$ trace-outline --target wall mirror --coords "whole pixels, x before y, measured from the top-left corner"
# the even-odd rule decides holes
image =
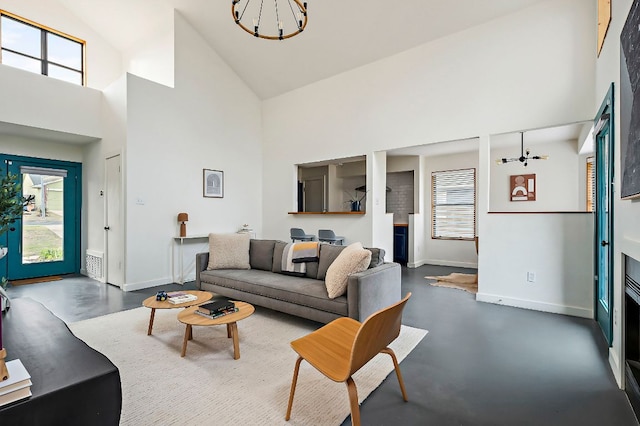
[[[297,212],[317,213],[338,212],[364,212],[366,195],[366,155],[309,163],[297,164]]]

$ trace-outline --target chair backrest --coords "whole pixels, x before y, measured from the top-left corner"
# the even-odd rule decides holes
[[[355,338],[352,349],[350,366],[350,375],[355,373],[371,359],[388,346],[391,342],[397,338],[400,332],[402,315],[404,307],[411,296],[409,292],[402,300],[386,308],[381,309],[368,317],[361,326]]]
[[[299,228],[291,228],[290,230],[290,234],[291,238],[298,237],[305,237],[306,234],[305,233],[303,229]]]
[[[319,230],[318,231],[318,239],[326,239],[324,238],[330,239],[334,239],[337,237],[336,236],[333,230],[321,229]]]

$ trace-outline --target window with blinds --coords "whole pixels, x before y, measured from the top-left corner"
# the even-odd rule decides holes
[[[432,172],[432,239],[454,239],[473,240],[475,236],[475,220],[476,216],[475,205],[476,194],[475,175],[476,169],[466,169]]]
[[[586,165],[586,180],[587,178],[586,187],[587,211],[591,212],[595,211],[595,187],[596,189],[595,180],[595,166],[594,157],[588,157]]]

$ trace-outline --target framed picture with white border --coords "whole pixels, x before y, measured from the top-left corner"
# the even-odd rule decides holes
[[[224,172],[219,170],[203,169],[203,197],[214,198],[224,198]]]

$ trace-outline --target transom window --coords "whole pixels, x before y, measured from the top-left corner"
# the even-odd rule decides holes
[[[4,11],[0,11],[0,63],[80,85],[85,84],[84,54],[85,42],[81,40],[51,29]]]
[[[473,240],[475,236],[475,220],[476,216],[475,205],[475,168],[432,172],[432,239],[450,239]]]

